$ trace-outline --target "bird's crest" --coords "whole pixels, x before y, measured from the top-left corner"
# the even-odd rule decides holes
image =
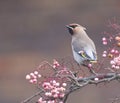
[[[74,28],[77,27],[84,28],[82,29],[86,30],[86,28],[76,23],[72,23],[67,26]]]

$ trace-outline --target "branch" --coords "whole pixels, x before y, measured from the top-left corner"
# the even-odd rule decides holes
[[[36,93],[23,101],[20,103],[26,103],[30,101],[37,96],[44,92],[45,91],[41,89],[41,90]]]
[[[113,80],[120,80],[120,74],[116,73],[112,73],[102,74],[104,73],[100,74],[94,75],[88,77],[80,78],[75,76],[73,72],[70,72],[70,75],[61,75],[61,78],[67,78],[69,79],[69,83],[70,83],[66,89],[65,94],[65,95],[62,99],[63,103],[66,103],[67,99],[68,99],[69,95],[77,90],[78,90],[90,84],[96,84],[96,85],[103,82],[109,82]],[[41,90],[30,97],[21,102],[22,103],[26,103],[30,101],[35,97],[43,93],[45,93],[45,92],[42,88]],[[58,78],[60,75],[58,76],[57,74]]]
[[[120,74],[114,73],[108,73],[106,74],[98,74],[93,76],[82,78],[78,79],[80,78],[78,78],[76,83],[70,86],[69,91],[68,91],[63,99],[64,103],[66,102],[69,95],[73,92],[86,86],[89,84],[96,84],[96,85],[103,82],[109,82],[113,80],[119,80],[120,78]],[[74,82],[76,81],[75,79]],[[79,82],[79,86],[78,84]]]

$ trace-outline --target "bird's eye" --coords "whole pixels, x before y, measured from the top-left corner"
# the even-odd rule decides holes
[[[78,26],[76,25],[71,25],[70,27],[74,28]]]

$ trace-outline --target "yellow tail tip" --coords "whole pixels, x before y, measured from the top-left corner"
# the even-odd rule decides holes
[[[89,61],[92,63],[97,63],[97,61]]]

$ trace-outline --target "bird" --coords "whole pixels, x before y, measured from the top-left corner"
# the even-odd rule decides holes
[[[72,50],[74,59],[77,63],[77,64],[87,66],[86,63],[96,63],[97,59],[97,54],[95,44],[92,39],[88,36],[85,30],[86,30],[86,28],[76,23],[72,23],[65,26],[67,27],[69,32],[71,35],[72,36],[71,45]]]

